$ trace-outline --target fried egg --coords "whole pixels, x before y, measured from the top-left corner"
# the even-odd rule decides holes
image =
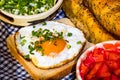
[[[58,67],[69,62],[75,58],[79,53],[86,41],[86,40],[83,33],[78,29],[74,27],[64,24],[57,22],[52,21],[48,21],[46,22],[32,26],[30,26],[22,28],[16,33],[15,37],[15,41],[16,47],[19,53],[26,59],[27,59],[31,60],[33,64],[39,68],[46,69]]]

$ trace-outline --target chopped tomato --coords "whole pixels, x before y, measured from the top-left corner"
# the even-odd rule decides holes
[[[96,62],[95,61],[92,55],[94,53],[90,52],[87,56],[85,60],[83,61],[84,65],[89,67],[90,69],[90,65],[92,68],[92,63]]]
[[[104,49],[102,48],[95,48],[93,54],[93,55],[95,62],[100,62],[104,61]]]
[[[108,67],[104,62],[100,67],[98,71],[97,72],[97,77],[102,78],[106,77],[110,77],[111,74]]]
[[[85,76],[87,74],[88,70],[89,70],[87,66],[86,66],[82,63],[79,69],[81,70],[80,73],[81,76]]]
[[[120,41],[118,41],[115,43],[115,47],[120,47]]]
[[[80,69],[81,69],[81,73],[85,75],[82,75],[82,79],[83,78],[86,80],[120,80],[120,41],[116,43],[111,43],[103,44],[103,46],[102,47],[98,46],[95,46],[93,50],[89,51],[88,52],[87,56],[85,60],[83,60],[82,65]]]
[[[93,67],[89,72],[86,77],[87,80],[88,80],[92,79],[93,80],[92,78],[96,77],[96,73],[101,65],[103,63],[96,63]]]
[[[104,48],[108,50],[112,50],[115,49],[115,45],[111,43],[107,43],[109,44],[103,44]]]
[[[111,69],[114,70],[119,68],[119,64],[115,61],[111,60],[110,61],[106,61],[107,66]]]
[[[120,80],[120,78],[115,75],[112,75],[111,78],[111,80]]]

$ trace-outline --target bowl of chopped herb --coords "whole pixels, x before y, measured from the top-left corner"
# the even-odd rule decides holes
[[[5,22],[8,23],[9,23],[13,25],[20,26],[26,26],[42,22],[46,20],[50,20],[53,16],[55,16],[56,13],[59,9],[63,1],[64,0],[0,0],[0,19]]]

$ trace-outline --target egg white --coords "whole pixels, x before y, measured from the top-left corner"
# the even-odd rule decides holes
[[[74,27],[57,22],[49,21],[45,23],[47,23],[47,24],[43,26],[42,24],[38,24],[34,26],[36,27],[31,26],[25,27],[20,29],[16,34],[15,38],[16,44],[18,46],[16,46],[20,54],[22,54],[22,56],[24,56],[28,54],[30,55],[30,59],[31,59],[34,65],[40,68],[46,69],[51,68],[58,67],[70,61],[71,60],[72,60],[78,55],[80,50],[81,50],[83,46],[86,41],[86,40],[83,33],[78,29]],[[63,51],[62,51],[57,55],[54,57],[44,55],[44,56],[40,54],[40,53],[35,50],[32,52],[35,54],[30,54],[29,51],[28,47],[32,41],[33,42],[40,40],[36,37],[33,37],[32,34],[32,30],[36,31],[40,28],[44,29],[48,29],[53,32],[54,30],[58,32],[63,32],[63,39],[68,41],[67,45],[71,45],[71,47],[69,50],[66,45],[66,47],[65,47]],[[21,44],[20,45],[22,39],[20,39],[20,36],[24,36],[24,38],[26,41],[26,42],[23,47]],[[72,37],[71,35],[70,37],[66,34],[70,33],[68,32],[72,33]],[[81,41],[81,44],[77,44],[78,41]]]

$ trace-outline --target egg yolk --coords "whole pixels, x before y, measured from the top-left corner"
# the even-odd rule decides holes
[[[46,55],[50,55],[50,53],[53,53],[51,52],[58,54],[64,49],[66,45],[66,41],[62,39],[57,39],[50,41],[46,41],[41,44],[42,47],[44,51],[45,56]]]

